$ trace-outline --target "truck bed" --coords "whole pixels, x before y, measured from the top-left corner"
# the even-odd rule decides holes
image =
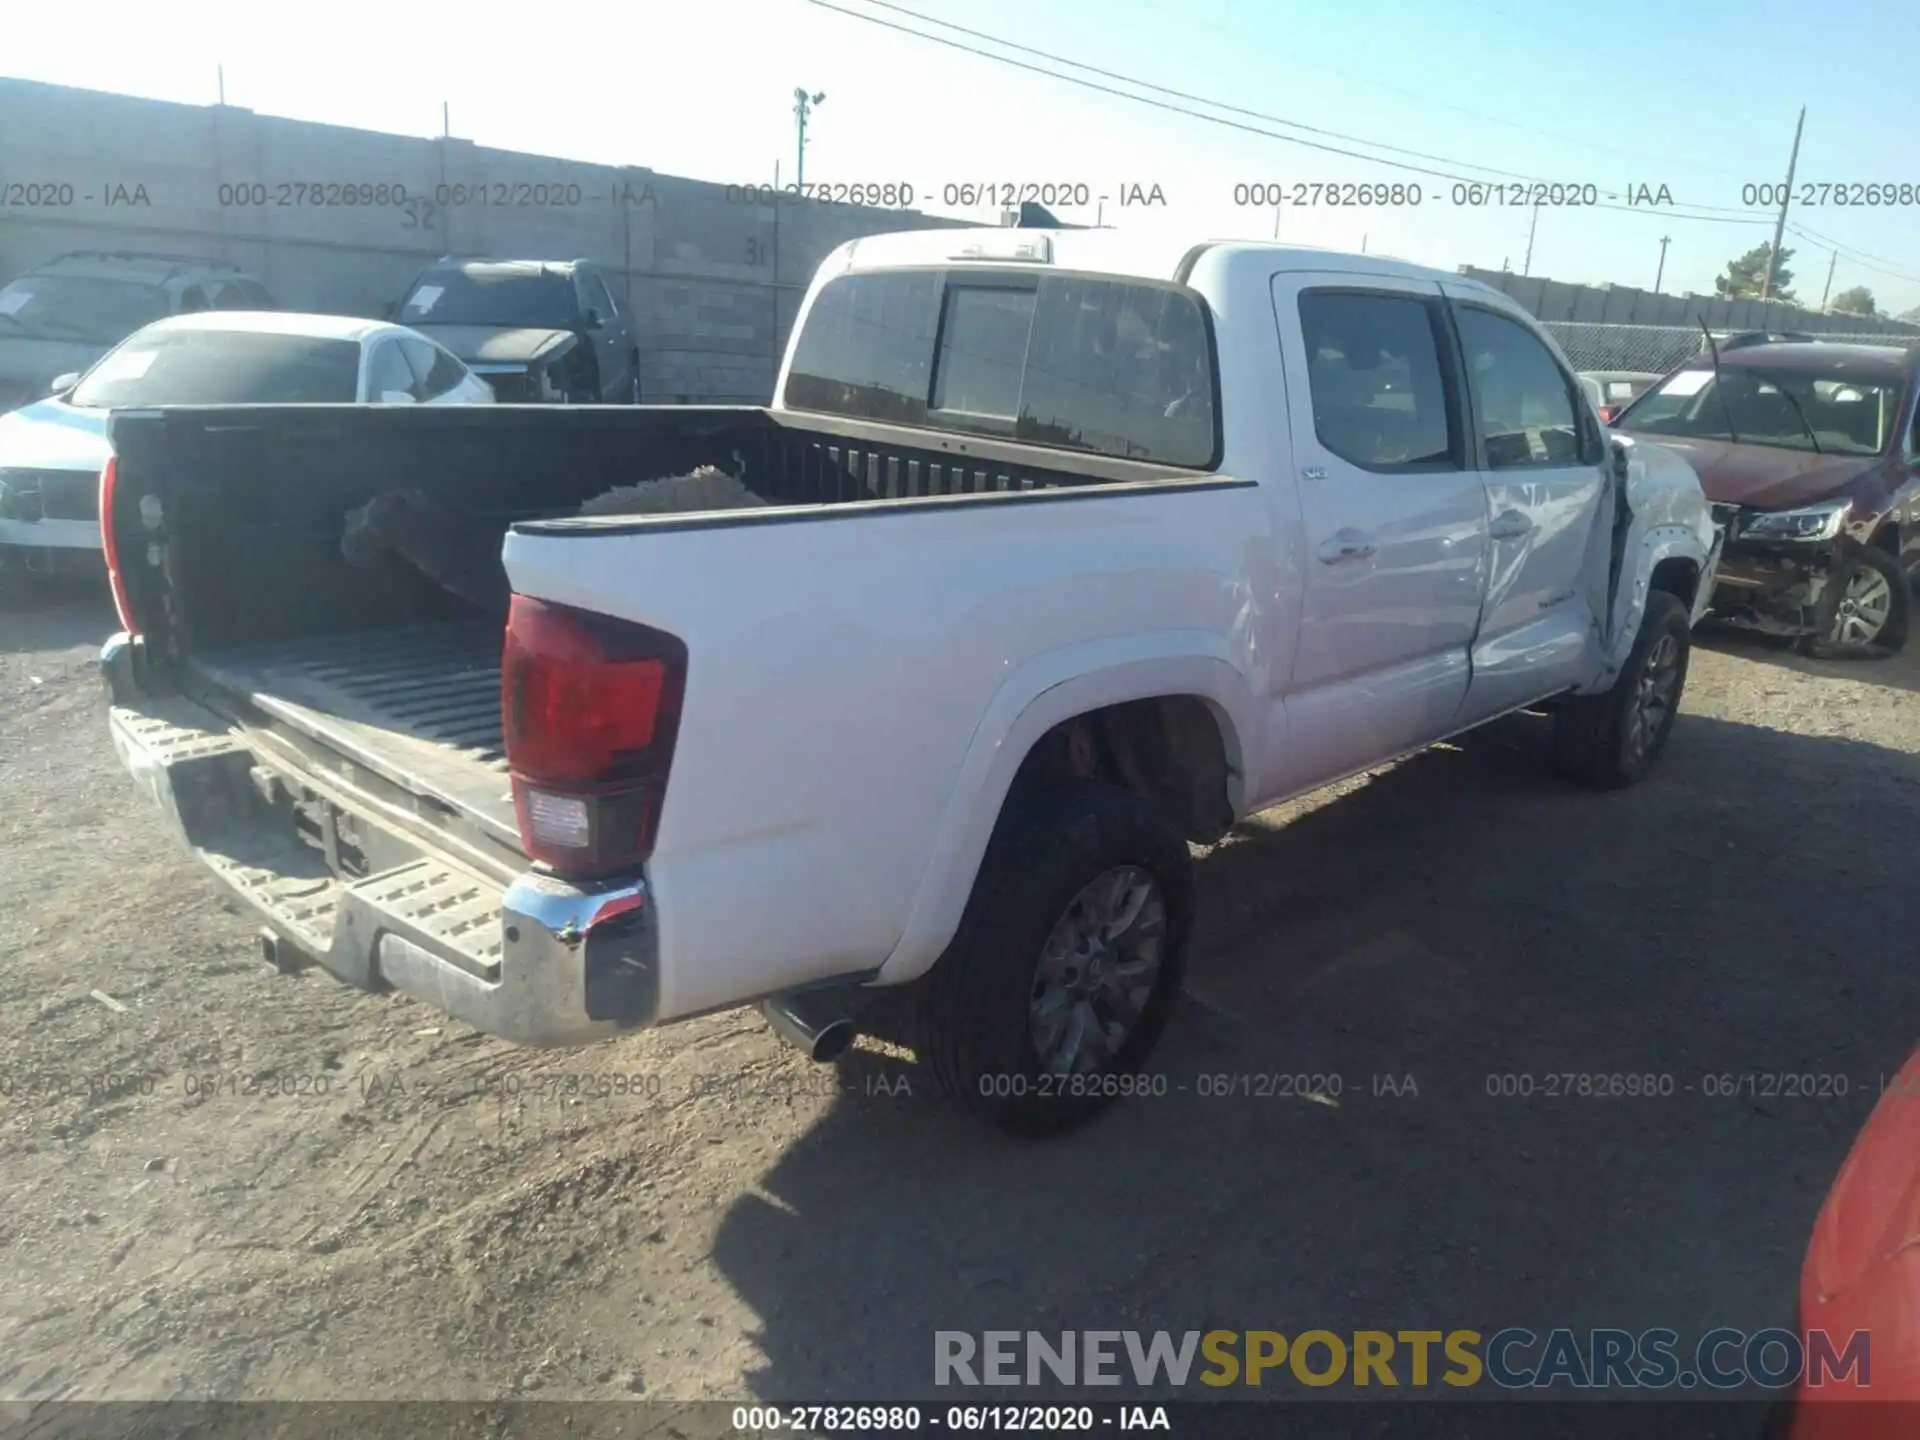
[[[657,530],[743,525],[764,536],[795,521],[851,512],[945,514],[951,506],[1039,492],[1093,494],[1198,479],[1191,471],[1005,441],[740,407],[294,406],[196,407],[116,412],[110,425],[119,474],[109,525],[129,558],[122,578],[140,630],[144,670],[162,693],[170,685],[239,727],[261,767],[297,772],[347,814],[377,799],[382,816],[418,837],[453,841],[464,860],[494,868],[524,864],[502,747],[499,672],[503,622],[391,559],[360,569],[342,559],[341,538],[347,512],[390,489],[421,490],[479,530],[553,523],[605,528],[621,519],[571,520],[582,500],[621,487],[714,463],[738,477],[770,507],[695,517],[651,516],[639,522]],[[700,577],[696,588],[735,583],[733,567]],[[806,553],[815,543],[795,535],[780,544]]]
[[[281,734],[298,746],[302,736],[404,788],[423,790],[509,845],[517,841],[501,727],[501,630],[497,621],[478,618],[310,635],[195,654],[191,659],[193,670],[217,692],[203,696],[222,709],[241,709],[233,718]]]

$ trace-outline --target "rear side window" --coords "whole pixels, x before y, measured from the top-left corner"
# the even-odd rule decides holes
[[[796,347],[784,399],[788,406],[866,419],[962,430],[1111,456],[1193,468],[1211,467],[1217,448],[1213,346],[1199,301],[1189,293],[1169,287],[1091,277],[922,271],[855,274],[830,281],[816,298]]]
[[[421,400],[433,399],[450,391],[465,378],[466,368],[448,352],[424,340],[408,336],[399,339],[398,343],[417,381],[414,393]]]
[[[1378,291],[1310,290],[1300,294],[1299,309],[1308,363],[1307,381],[1317,439],[1332,454],[1366,470],[1382,472],[1465,469],[1461,427],[1443,359],[1445,340],[1438,300]]]
[[[388,393],[403,393],[417,399],[422,398],[419,382],[405,358],[398,342],[394,340],[386,340],[377,343],[373,350],[369,366],[368,395],[373,402],[382,402]]]

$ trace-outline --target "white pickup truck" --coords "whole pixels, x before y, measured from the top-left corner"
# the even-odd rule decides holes
[[[851,1040],[866,1002],[890,987],[930,1074],[974,1110],[1011,1128],[1059,1127],[1096,1110],[1149,1055],[1177,995],[1194,916],[1190,844],[1213,842],[1246,814],[1524,707],[1550,708],[1556,768],[1599,788],[1629,785],[1654,765],[1673,724],[1719,544],[1695,475],[1670,452],[1609,437],[1554,343],[1509,299],[1473,281],[1392,261],[1233,241],[1167,249],[1114,233],[1006,229],[865,237],[832,253],[804,298],[771,407],[236,407],[117,412],[101,505],[122,632],[102,653],[118,751],[198,854],[258,909],[268,959],[311,959],[356,986],[405,991],[481,1029],[534,1045],[574,1044],[757,1000],[782,1034],[828,1060]],[[343,515],[394,485],[424,490],[503,541],[512,612],[503,624],[401,566],[371,572],[341,563]],[[711,462],[771,503],[759,509],[571,518],[582,497]]]

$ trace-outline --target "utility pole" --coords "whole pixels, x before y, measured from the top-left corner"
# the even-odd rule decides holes
[[[796,191],[804,197],[804,159],[806,143],[806,132],[810,110],[826,99],[823,91],[810,94],[801,86],[794,90],[795,103],[794,108],[797,124]]]
[[[1771,289],[1774,273],[1779,267],[1779,258],[1791,194],[1806,111],[1803,104],[1799,113],[1784,187],[1782,191],[1780,211],[1777,220],[1764,277],[1761,299],[1766,302],[1771,296]]]
[[[1533,252],[1534,240],[1540,208],[1540,201],[1536,200],[1530,223],[1526,254],[1523,264],[1523,276],[1530,275],[1531,256]]]
[[[220,106],[224,107],[226,103],[224,85],[224,65],[216,65],[217,74],[218,102]]]
[[[1826,311],[1835,269],[1837,265],[1837,249],[1831,252],[1829,270],[1820,305],[1820,309],[1824,314]]]
[[[1664,270],[1664,261],[1670,241],[1670,237],[1664,236],[1660,238],[1660,253],[1653,293],[1657,295],[1660,293]]]
[[[443,139],[450,138],[450,113],[449,102],[443,100],[442,110],[443,114]]]

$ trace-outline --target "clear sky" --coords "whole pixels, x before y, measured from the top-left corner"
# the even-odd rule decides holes
[[[1797,208],[1790,217],[1792,289],[1817,305],[1837,241],[1833,292],[1864,283],[1889,312],[1920,306],[1919,6],[1911,0],[1627,0],[1551,6],[1514,0],[898,0],[827,0],[689,0],[412,8],[354,0],[290,7],[197,0],[95,0],[80,24],[72,8],[32,2],[8,13],[0,73],[197,104],[215,99],[215,64],[224,64],[227,101],[270,114],[411,134],[438,134],[443,99],[456,134],[487,145],[724,181],[793,180],[795,85],[826,93],[810,124],[807,180],[912,184],[922,210],[986,216],[944,201],[947,184],[1007,181],[1089,185],[1110,224],[1210,236],[1273,236],[1274,208],[1235,205],[1235,185],[1264,182],[1407,182],[1422,186],[1422,204],[1364,208],[1282,204],[1278,233],[1289,242],[1378,251],[1433,265],[1524,268],[1533,209],[1452,204],[1454,180],[1526,177],[1620,194],[1665,186],[1673,203],[1649,209],[1539,209],[1530,273],[1568,281],[1653,285],[1662,236],[1671,237],[1662,289],[1707,291],[1728,258],[1771,237],[1771,212],[1747,206],[1742,185],[1782,181],[1798,106],[1808,106],[1800,180],[1906,184],[1906,206]],[[940,20],[1052,55],[998,51],[1024,63],[1272,132],[1249,133],[1034,73],[884,27],[847,11],[993,51],[993,42],[942,27]],[[1272,139],[1287,135],[1378,157],[1385,145],[1441,158],[1396,157],[1430,175]],[[1160,187],[1165,207],[1119,207],[1123,186]]]

